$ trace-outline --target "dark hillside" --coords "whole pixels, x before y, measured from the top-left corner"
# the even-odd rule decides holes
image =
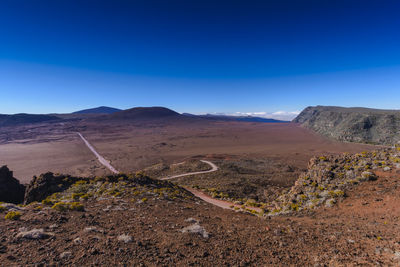
[[[301,112],[292,122],[303,124],[303,126],[313,130],[322,135],[341,141],[358,142],[380,144],[392,144],[400,141],[400,111],[394,110],[383,110],[363,108],[350,108],[323,106],[318,106],[314,107],[308,107]]]

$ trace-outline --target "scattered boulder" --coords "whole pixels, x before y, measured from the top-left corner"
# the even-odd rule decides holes
[[[128,243],[132,242],[133,240],[134,239],[130,236],[125,234],[121,234],[123,235],[118,236],[117,240],[121,242]]]
[[[19,233],[17,234],[17,238],[32,239],[34,240],[39,239],[45,239],[50,237],[54,235],[51,233],[46,232],[42,229],[33,229],[29,231],[25,228],[21,228]]]
[[[60,255],[60,258],[63,259],[68,259],[72,258],[72,253],[69,251],[64,251],[66,252],[62,252]]]
[[[98,232],[98,229],[95,227],[86,227],[85,229],[84,227],[84,232]]]
[[[209,236],[208,232],[197,222],[195,224],[185,227],[180,231],[183,233],[192,233],[201,235],[202,237],[207,239]]]
[[[361,177],[367,180],[368,180],[372,181],[377,179],[376,175],[374,173],[367,171],[365,171],[361,173]]]
[[[13,172],[9,170],[7,166],[2,166],[0,169],[0,201],[18,204],[24,202],[25,186],[21,185],[17,179],[13,177]]]

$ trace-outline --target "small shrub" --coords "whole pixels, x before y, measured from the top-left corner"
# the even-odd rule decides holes
[[[280,208],[276,208],[274,209],[273,209],[272,213],[277,213],[281,212],[282,209]]]
[[[343,197],[345,195],[344,191],[339,190],[335,190],[334,192],[337,197]]]
[[[52,209],[54,209],[61,212],[70,210],[75,211],[84,211],[84,207],[81,203],[77,202],[66,203],[64,202],[58,202],[52,206]]]
[[[84,211],[84,207],[81,203],[77,202],[73,202],[69,204],[69,208],[70,210],[79,211]]]
[[[290,210],[297,211],[299,210],[299,205],[294,203],[292,203],[290,208],[292,209]]]
[[[67,211],[68,209],[69,208],[67,203],[62,202],[59,202],[55,203],[52,207],[52,209],[54,209],[58,211]]]
[[[91,196],[92,198],[92,194],[87,193],[87,194],[82,195],[80,198],[84,200],[88,200]]]
[[[8,212],[5,216],[5,219],[10,220],[19,220],[22,215],[20,212],[16,211],[12,211]]]
[[[318,204],[320,200],[317,198],[316,199],[312,199],[311,201],[314,205]]]
[[[81,197],[85,195],[85,193],[74,193],[70,196],[72,196],[72,199],[77,200]]]
[[[50,197],[45,198],[47,199],[42,200],[42,202],[41,203],[45,205],[53,205],[54,203],[55,202],[51,200]]]
[[[145,176],[145,175],[143,171],[138,171],[138,173],[137,171],[135,175],[136,177],[137,178],[141,178]]]

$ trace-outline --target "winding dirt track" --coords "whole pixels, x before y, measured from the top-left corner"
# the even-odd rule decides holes
[[[189,191],[194,195],[202,200],[211,204],[225,209],[229,209],[240,208],[241,206],[228,201],[218,200],[213,198],[209,196],[203,192],[189,187],[184,188]],[[114,173],[121,173],[113,167],[105,158],[101,156],[89,142],[84,138],[82,134],[78,132],[79,137],[83,140],[86,145],[92,152],[97,158],[99,162],[107,168]],[[196,172],[186,173],[169,177],[162,178],[159,180],[168,180],[176,178],[194,175],[209,173],[217,171],[219,168],[213,163],[209,161],[205,160],[200,160],[204,163],[210,165],[211,169],[206,171],[202,171]],[[245,207],[251,210],[254,210],[258,212],[261,211],[259,208],[251,207]]]
[[[208,173],[217,171],[218,169],[218,167],[213,163],[209,161],[203,160],[199,160],[211,166],[211,169],[206,171],[193,172],[189,173],[188,173],[177,175],[172,176],[168,177],[162,178],[159,180],[168,180],[176,178],[188,176],[193,175]]]
[[[92,145],[83,137],[81,133],[77,132],[79,133],[77,133],[84,142],[86,145],[92,152],[97,158],[99,162],[107,168],[112,172],[118,174],[116,173],[121,173],[115,169],[110,163],[109,161],[108,161],[98,153]]]

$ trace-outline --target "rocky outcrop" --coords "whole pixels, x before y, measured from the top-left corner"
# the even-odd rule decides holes
[[[364,152],[352,155],[346,153],[342,155],[313,157],[310,161],[307,172],[302,174],[291,189],[280,196],[273,202],[269,211],[268,216],[293,212],[303,210],[313,210],[315,207],[323,205],[329,207],[333,205],[338,201],[345,196],[345,192],[354,186],[360,183],[377,179],[375,171],[389,171],[393,169],[400,169],[400,147],[369,152]]]
[[[35,201],[41,201],[54,193],[61,192],[68,188],[72,184],[78,180],[78,178],[62,175],[55,175],[51,172],[46,172],[48,173],[42,174],[38,177],[34,176],[29,185],[27,186],[25,195],[24,204],[28,204]]]
[[[314,107],[307,107],[292,121],[296,123],[300,123],[305,127],[313,130],[321,135],[341,141],[369,143],[380,144],[392,144],[400,142],[400,111],[392,110],[382,110],[362,108],[345,108],[339,107],[318,106]]]
[[[158,183],[160,183],[160,181],[152,179],[146,176],[139,173],[135,175],[129,175],[129,177],[125,174],[112,175],[103,177],[76,177],[68,175],[59,174],[55,174],[51,172],[47,172],[37,177],[35,175],[28,186],[27,186],[25,194],[24,204],[28,204],[37,201],[39,202],[56,193],[64,192],[68,189],[73,185],[90,183],[99,182],[115,183],[121,180],[125,180],[134,179],[135,184],[142,186],[154,186]],[[170,183],[162,182],[163,185]]]
[[[24,185],[21,185],[17,179],[13,177],[13,172],[9,170],[7,166],[2,166],[0,169],[0,201],[5,202],[18,204],[23,202],[24,199],[25,187]]]

